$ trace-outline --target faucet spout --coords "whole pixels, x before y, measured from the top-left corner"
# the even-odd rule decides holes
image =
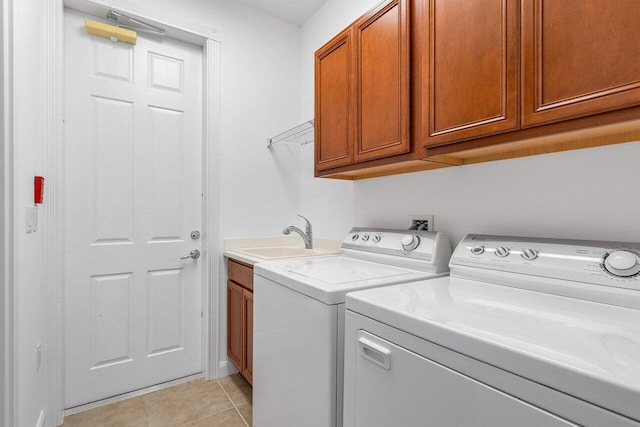
[[[300,235],[305,245],[305,249],[313,249],[313,243],[312,228],[311,224],[308,219],[300,215],[298,215],[306,221],[306,230],[303,232],[300,228],[293,226],[288,226],[283,230],[283,234],[288,235],[292,232],[294,232]]]

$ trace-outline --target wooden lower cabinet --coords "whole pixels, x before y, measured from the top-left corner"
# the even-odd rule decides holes
[[[230,259],[228,263],[227,300],[227,353],[229,358],[248,382],[252,385],[253,351],[253,267]]]
[[[244,353],[245,361],[243,364],[242,374],[251,385],[252,383],[253,351],[253,293],[246,290],[243,293],[244,322],[245,349]]]

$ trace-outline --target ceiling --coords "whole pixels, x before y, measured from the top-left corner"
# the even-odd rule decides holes
[[[240,0],[244,3],[269,14],[300,26],[322,6],[328,0]]]

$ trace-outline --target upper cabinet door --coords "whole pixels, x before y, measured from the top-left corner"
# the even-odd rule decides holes
[[[409,5],[408,0],[394,0],[381,5],[363,17],[354,24],[356,91],[356,112],[355,161],[371,160],[409,152],[411,148],[410,141],[410,50]]]
[[[352,147],[353,135],[354,93],[354,80],[352,42],[352,29],[350,28],[341,33],[316,52],[315,59],[315,161],[317,171],[351,164],[353,160],[353,151]]]
[[[592,0],[586,1],[522,0],[523,116],[523,126],[530,126],[584,116],[640,104],[640,0]]]
[[[422,84],[428,84],[430,89],[422,91],[423,105],[428,105],[427,111],[428,119],[421,117],[424,146],[441,145],[445,143],[495,134],[519,128],[518,65],[518,9],[517,0],[428,0],[429,6],[424,8],[421,28]]]

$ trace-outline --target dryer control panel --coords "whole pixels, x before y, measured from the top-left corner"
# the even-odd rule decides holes
[[[452,276],[477,279],[482,281],[501,282],[507,281],[510,286],[530,288],[522,283],[541,282],[533,287],[537,290],[541,287],[547,288],[553,293],[567,294],[573,296],[567,289],[582,288],[590,292],[615,294],[627,290],[640,291],[640,243],[572,240],[533,238],[471,234],[463,239],[455,250],[450,265]],[[631,293],[628,298],[635,299],[640,305],[640,293]],[[553,286],[549,285],[553,280],[564,281]]]

